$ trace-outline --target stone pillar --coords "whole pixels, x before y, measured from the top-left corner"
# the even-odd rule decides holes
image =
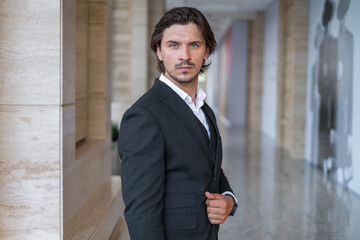
[[[40,0],[27,1],[13,0],[5,0],[0,3],[0,165],[0,239],[108,239],[118,226],[122,225],[122,202],[119,177],[111,177],[110,84],[110,48],[112,1],[100,0],[60,0],[56,1]],[[79,65],[77,51],[82,46],[76,44],[79,29],[75,22],[79,14],[85,14],[81,19],[88,19],[87,33],[80,36],[88,36],[86,55],[81,55]],[[78,99],[82,103],[87,102],[87,111],[81,112],[80,117],[87,116],[87,126],[78,142],[76,135]],[[77,81],[76,76],[84,67],[82,82],[87,82],[88,90],[76,91]],[[87,92],[87,97],[78,97],[77,94]]]
[[[148,0],[132,0],[132,13],[131,17],[132,21],[131,43],[132,41],[131,50],[131,57],[129,60],[131,63],[130,69],[131,73],[131,87],[130,91],[132,95],[132,100],[136,100],[147,90],[148,74],[148,50],[149,46],[148,31],[148,6],[149,8]]]
[[[124,112],[130,105],[132,101],[131,86],[131,70],[130,72],[131,64],[132,30],[132,20],[131,15],[132,7],[131,0],[114,0],[113,44],[112,61],[113,65],[112,76],[112,97],[111,110],[112,114],[111,119],[118,124]]]
[[[156,69],[156,60],[155,56],[150,49],[149,43],[152,32],[155,25],[163,14],[164,10],[164,0],[114,0],[114,24],[113,43],[114,49],[113,62],[114,66],[112,74],[113,78],[112,93],[112,121],[119,123],[125,110],[144,93],[152,86],[154,78],[160,76]]]
[[[307,61],[308,21],[308,1],[298,0],[279,0],[279,28],[278,79],[278,95],[277,128],[277,145],[284,148],[289,151],[291,157],[298,158],[304,158],[304,152],[305,116],[306,97]]]
[[[159,77],[160,73],[157,69],[157,58],[153,51],[151,50],[150,46],[150,42],[151,36],[154,30],[155,25],[156,25],[165,12],[164,0],[152,0],[149,2],[149,6],[148,29],[148,39],[149,39],[147,44],[148,54],[148,83],[147,87],[150,89],[154,82],[154,79]]]
[[[75,80],[74,65],[75,59],[73,37],[74,23],[74,5],[70,2],[39,0],[28,1],[14,0],[5,0],[0,3],[0,154],[0,239],[62,239],[62,229],[63,225],[62,216],[63,195],[62,182],[63,159],[74,154],[74,145],[63,144],[65,139],[74,136],[74,125],[70,126],[68,122],[74,122],[75,111],[74,98]]]
[[[259,12],[255,14],[255,18],[250,21],[249,40],[248,70],[247,101],[247,118],[246,122],[248,127],[253,130],[259,132],[261,131],[262,107],[262,87],[263,81],[262,77],[263,67],[263,57],[264,35],[264,12]]]

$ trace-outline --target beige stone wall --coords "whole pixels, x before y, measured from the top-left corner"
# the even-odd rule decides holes
[[[131,58],[129,59],[131,62],[130,70],[131,80],[131,87],[130,89],[132,100],[133,101],[139,98],[147,89],[147,85],[148,79],[147,80],[148,62],[147,60],[148,56],[148,39],[149,35],[148,30],[148,16],[149,0],[132,0],[132,12],[131,17],[132,23],[131,44]]]
[[[164,8],[164,0],[114,0],[114,15],[113,38],[113,68],[112,75],[113,79],[112,86],[112,102],[111,106],[112,114],[111,118],[115,123],[119,123],[125,110],[144,93],[152,86],[154,78],[160,76],[156,69],[156,59],[149,46],[149,40],[155,25],[163,14]]]
[[[153,85],[154,81],[154,79],[159,77],[160,73],[157,69],[157,58],[155,54],[151,49],[150,46],[150,42],[151,36],[154,30],[155,26],[158,22],[165,12],[164,0],[151,0],[153,1],[150,1],[148,12],[149,10],[148,30],[148,34],[149,36],[147,45],[148,51],[148,82],[147,87],[148,89]]]
[[[0,3],[0,203],[0,239],[108,239],[113,232],[124,232],[115,228],[121,220],[123,205],[120,190],[120,177],[111,177],[111,152],[110,105],[111,59],[112,1],[98,0],[59,1],[37,0],[28,1],[6,0]],[[86,120],[87,124],[79,123],[80,119]],[[81,144],[76,144],[76,140],[81,140]]]
[[[87,82],[88,76],[88,29],[89,21],[88,23],[89,7],[88,0],[77,0],[76,3],[76,42],[76,90],[75,94],[76,102],[76,141],[84,140],[88,135],[88,80]]]
[[[112,64],[113,62],[112,79],[112,105],[111,103],[112,114],[111,119],[116,122],[119,122],[125,109],[129,106],[132,98],[131,89],[131,73],[130,68],[131,68],[132,24],[131,14],[132,8],[131,0],[115,0],[114,3],[113,46],[113,56]]]
[[[296,0],[279,0],[279,55],[278,76],[278,94],[277,137],[277,145],[284,148],[289,151],[290,155],[295,158],[304,158],[304,152],[305,117],[306,95],[307,52],[308,10],[308,1]]]
[[[255,14],[255,18],[250,21],[249,38],[249,44],[248,67],[248,83],[247,94],[248,92],[247,101],[247,126],[254,131],[261,132],[262,106],[262,97],[263,71],[263,57],[264,35],[264,12],[259,12]]]
[[[276,130],[276,138],[277,146],[288,150],[291,156],[295,158],[303,158],[304,152],[305,117],[306,95],[307,34],[308,16],[308,2],[300,0],[279,0],[278,53],[278,87]],[[261,96],[262,92],[263,47],[264,43],[264,13],[257,13],[255,18],[250,22],[249,51],[248,99],[247,122],[247,126],[256,131],[261,131],[261,119],[267,116],[261,116],[262,102]]]
[[[63,181],[64,191],[64,210],[64,239],[108,239],[115,228],[122,215],[123,205],[120,190],[120,177],[111,177],[111,130],[110,113],[111,91],[111,68],[112,34],[113,2],[108,0],[78,0],[78,4],[87,6],[87,11],[78,9],[76,19],[86,19],[83,15],[87,15],[87,39],[86,50],[87,59],[82,58],[85,62],[76,64],[86,69],[85,79],[77,79],[77,83],[84,82],[87,86],[85,103],[87,107],[87,135],[82,141],[77,143],[75,157],[64,164],[64,177]],[[79,24],[76,29],[76,36],[83,34],[84,26]]]
[[[59,1],[36,0],[32,1],[8,0],[1,1],[0,8],[0,223],[0,239],[59,239],[61,234],[61,185],[59,180],[61,176],[61,155],[60,151],[62,130],[60,127],[62,123],[62,109],[61,105],[71,103],[72,99],[62,94],[61,88],[67,87],[60,73],[61,63],[61,11]],[[73,106],[66,108],[70,114]]]

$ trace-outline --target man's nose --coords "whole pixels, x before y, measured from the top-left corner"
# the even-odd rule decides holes
[[[180,55],[180,60],[188,60],[186,61],[190,60],[191,56],[190,58],[190,51],[189,47],[185,46],[187,47],[183,47]]]

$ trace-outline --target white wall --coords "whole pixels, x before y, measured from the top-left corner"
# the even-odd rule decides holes
[[[248,41],[248,23],[245,21],[237,21],[232,24],[232,46],[231,73],[228,87],[227,106],[226,110],[227,118],[232,124],[237,125],[242,125],[246,123],[246,101],[247,97],[246,93],[247,89],[247,79]]]
[[[276,126],[277,104],[277,65],[278,23],[278,2],[276,1],[266,10],[265,15],[265,22],[264,45],[264,54],[263,77],[263,84],[262,107],[262,124],[261,128],[263,133],[272,139],[276,139]]]
[[[360,17],[359,13],[360,9],[360,1],[352,0],[348,14],[346,18],[347,25],[349,29],[353,32],[354,36],[354,59],[353,86],[353,106],[352,111],[353,111],[352,134],[352,160],[354,176],[353,181],[350,182],[349,187],[351,189],[360,195],[360,109],[358,103],[360,103],[360,68],[358,67],[360,63],[360,44],[359,40],[360,36],[360,30],[359,25]]]

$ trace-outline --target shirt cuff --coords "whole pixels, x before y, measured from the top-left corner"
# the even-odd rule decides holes
[[[237,199],[233,193],[229,191],[226,191],[221,194],[223,195],[229,195],[233,197],[237,205],[238,203]]]

